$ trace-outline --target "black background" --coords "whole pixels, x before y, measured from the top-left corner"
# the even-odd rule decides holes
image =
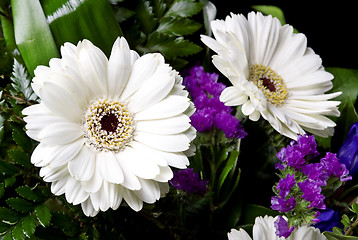
[[[294,27],[300,32],[306,34],[308,41],[308,47],[311,47],[323,60],[324,67],[335,67],[358,68],[358,13],[355,1],[323,1],[311,0],[310,4],[304,1],[272,1],[212,0],[217,8],[217,19],[223,19],[231,13],[241,13],[245,15],[254,9],[251,8],[252,5],[274,5],[280,7],[283,11],[285,16],[286,22]]]

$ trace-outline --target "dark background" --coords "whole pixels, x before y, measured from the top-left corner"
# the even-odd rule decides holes
[[[285,16],[286,22],[294,27],[300,32],[306,34],[308,41],[308,47],[311,47],[323,60],[323,66],[330,67],[358,68],[358,12],[356,6],[355,1],[319,1],[311,0],[309,5],[306,1],[269,1],[237,0],[211,0],[216,6],[218,11],[217,16],[218,19],[223,19],[231,13],[241,13],[245,15],[254,9],[251,8],[252,5],[274,5],[280,7],[283,11]]]

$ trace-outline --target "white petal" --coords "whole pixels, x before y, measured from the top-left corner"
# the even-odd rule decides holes
[[[189,99],[186,97],[171,95],[170,95],[158,103],[139,112],[135,114],[134,118],[138,121],[139,120],[144,120],[161,119],[170,117],[175,116],[183,112],[190,106]]]
[[[131,53],[134,52],[130,50],[127,41],[122,37],[116,40],[112,48],[112,51],[109,59],[108,66],[108,93],[110,98],[118,98],[122,93],[129,79],[132,70],[132,66],[134,62],[139,56]],[[131,58],[134,57],[134,59]]]
[[[73,44],[69,42],[65,42],[63,46],[62,45],[60,49],[61,53],[62,58],[63,57],[67,56],[71,57],[75,57],[76,53],[76,49],[77,47]]]
[[[179,169],[184,169],[189,165],[189,161],[187,156],[184,153],[180,152],[172,152],[174,153],[159,151],[159,154],[167,161],[168,165]]]
[[[49,166],[45,166],[40,169],[39,175],[44,178],[42,179],[47,182],[51,182],[56,181],[63,178],[67,178],[68,174],[67,168],[65,166],[63,167],[53,168]]]
[[[64,122],[56,122],[48,126],[40,132],[39,136],[42,141],[43,142],[47,144],[65,144],[70,143],[81,137],[83,133],[79,124],[72,123],[67,121],[62,121]]]
[[[130,190],[139,190],[141,187],[140,183],[137,176],[132,172],[130,166],[127,165],[127,161],[121,161],[120,154],[115,154],[115,156],[117,159],[119,164],[120,164],[124,177],[124,179],[122,183],[120,184],[124,187],[129,189]]]
[[[70,203],[72,203],[75,205],[79,204],[85,201],[89,196],[90,195],[86,192],[84,190],[81,185],[79,181],[78,181],[72,177],[69,177],[66,184],[65,196],[67,201]]]
[[[108,152],[100,151],[102,152],[97,152],[97,156],[96,159],[97,163],[97,167],[99,167],[99,171],[103,179],[111,183],[115,183],[119,184],[123,182],[124,181],[124,177],[120,164],[119,164],[117,159],[112,152]]]
[[[99,210],[96,210],[94,209],[90,198],[87,199],[87,200],[81,203],[81,206],[83,211],[86,216],[94,217],[95,216],[98,214]]]
[[[240,229],[239,231],[235,229],[231,229],[231,230],[232,231],[227,234],[228,235],[228,239],[231,240],[252,240],[251,238],[244,229]]]
[[[251,114],[255,111],[255,109],[252,103],[250,102],[252,101],[246,101],[242,106],[241,110],[243,114],[247,116]]]
[[[49,163],[48,158],[45,157],[49,154],[47,153],[49,150],[49,149],[46,144],[42,143],[40,143],[34,150],[31,156],[31,163],[35,165],[37,167],[41,167],[45,166]]]
[[[68,170],[73,177],[77,180],[80,181],[89,181],[92,177],[94,173],[95,165],[95,152],[91,149],[85,145],[83,145],[81,150],[79,152],[68,164]]]
[[[154,148],[158,150],[170,152],[178,152],[187,150],[189,148],[190,140],[183,134],[162,135],[154,134],[143,132],[136,131],[135,133],[134,140],[135,140],[142,143],[146,145]]]
[[[97,166],[101,163],[96,159],[95,158],[96,163],[95,167],[94,172],[91,179],[88,181],[82,181],[81,184],[86,192],[93,193],[97,192],[102,187],[103,181],[103,180],[99,171],[99,168],[101,167]]]
[[[239,89],[233,86],[232,87],[228,87],[223,90],[220,96],[220,101],[225,103],[225,105],[230,106],[236,106],[241,105],[247,101],[248,97],[247,95],[242,93]]]
[[[163,119],[153,120],[137,121],[136,126],[136,130],[145,132],[161,134],[175,134],[180,133],[185,131],[191,126],[189,122],[190,122],[190,120],[188,116],[183,114],[181,114],[174,117]]]
[[[50,82],[46,82],[43,88],[40,89],[40,93],[41,95],[42,101],[47,108],[54,113],[59,115],[64,118],[68,119],[75,122],[80,122],[83,113],[81,109],[73,95],[72,95],[67,91],[63,88],[54,83]]]
[[[160,189],[156,181],[150,180],[139,179],[141,183],[142,188],[139,190],[133,191],[136,196],[142,200],[147,203],[153,203],[160,198]]]
[[[158,65],[163,64],[164,62],[164,58],[159,54],[146,54],[138,59],[134,62],[131,75],[127,85],[123,92],[121,96],[121,99],[126,99],[129,97],[134,93],[152,76],[156,69]]]
[[[78,154],[82,147],[84,143],[84,139],[83,138],[79,138],[79,139],[75,141],[65,145],[56,145],[54,150],[51,153],[51,159],[50,166],[53,167],[58,167],[63,165],[69,162],[70,161]]]
[[[59,180],[52,182],[51,187],[51,192],[56,195],[59,196],[65,193],[66,184],[67,182],[67,178],[71,176],[68,175],[67,177],[61,178]]]
[[[162,100],[167,96],[173,87],[175,82],[175,77],[171,75],[172,68],[164,64],[160,64],[162,65],[157,66],[156,70],[151,77],[150,76],[129,99],[128,107],[132,113],[136,113],[141,111],[160,102]]]
[[[159,182],[167,182],[173,178],[173,173],[170,167],[166,166],[164,167],[160,167],[160,173],[153,179]]]
[[[140,199],[134,192],[129,190],[125,188],[121,188],[123,189],[120,189],[120,192],[123,197],[123,198],[130,207],[135,211],[139,211],[142,209],[143,205],[143,200]]]
[[[104,53],[97,47],[95,46],[89,41],[85,39],[77,45],[77,58],[80,64],[80,70],[83,76],[87,83],[87,86],[91,88],[92,92],[96,93],[96,97],[103,97],[107,95],[107,70],[108,60]]]

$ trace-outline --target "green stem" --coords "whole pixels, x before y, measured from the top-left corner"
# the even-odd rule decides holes
[[[353,234],[353,230],[357,227],[358,223],[358,217],[351,225],[347,230],[344,235],[347,236],[351,236]]]

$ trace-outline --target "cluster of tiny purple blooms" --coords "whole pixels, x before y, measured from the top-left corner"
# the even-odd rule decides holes
[[[351,179],[345,165],[340,162],[335,154],[329,152],[318,162],[312,164],[308,161],[319,155],[316,142],[313,135],[309,136],[298,136],[297,141],[292,141],[290,145],[282,149],[276,154],[280,162],[275,166],[280,172],[281,178],[276,186],[275,194],[277,195],[271,198],[271,208],[278,211],[285,213],[293,211],[297,214],[298,209],[302,209],[302,206],[307,206],[305,209],[311,213],[314,213],[311,221],[314,223],[319,221],[317,218],[319,214],[318,210],[327,208],[324,202],[325,197],[322,193],[322,188],[327,186],[327,182],[332,181],[339,181],[343,182]],[[281,237],[288,237],[294,229],[293,227],[289,228],[289,225],[283,217],[279,217],[275,224],[277,230],[276,234]],[[308,213],[302,213],[302,216],[308,216]]]
[[[202,66],[195,66],[190,69],[188,74],[184,79],[183,84],[189,92],[196,109],[195,113],[191,117],[191,123],[198,132],[203,132],[212,130],[215,127],[221,130],[225,133],[226,138],[244,138],[247,134],[244,130],[239,120],[232,115],[232,108],[223,104],[219,99],[221,92],[227,87],[222,83],[217,82],[220,75],[213,73],[206,73]]]

